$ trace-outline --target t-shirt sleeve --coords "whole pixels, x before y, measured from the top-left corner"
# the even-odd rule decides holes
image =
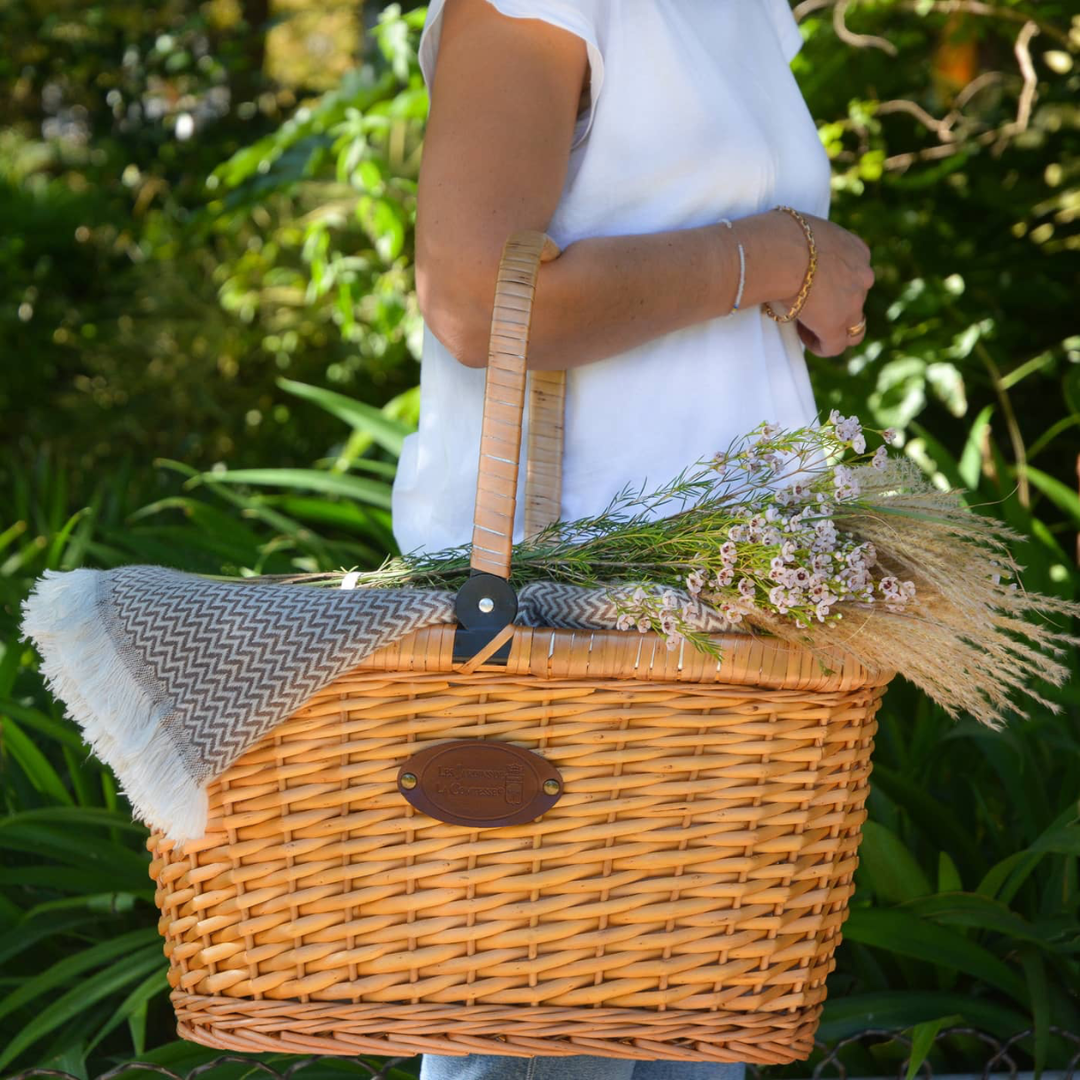
[[[604,78],[604,64],[601,46],[601,35],[597,17],[591,5],[570,0],[486,0],[503,15],[521,19],[538,19],[574,34],[585,41],[590,69],[589,104],[586,113],[579,117],[571,149],[583,143],[591,127]],[[424,80],[430,95],[432,87],[441,31],[443,11],[446,0],[430,0],[419,44],[418,59]]]
[[[789,64],[802,47],[803,39],[788,0],[764,0],[767,9],[780,43],[781,49],[785,59]]]

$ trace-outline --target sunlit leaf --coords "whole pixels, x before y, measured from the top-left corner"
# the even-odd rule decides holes
[[[391,505],[390,485],[357,477],[305,469],[272,469],[244,469],[202,474],[202,480],[214,484],[237,484],[257,486],[282,487],[313,491],[342,496],[361,502],[389,509]]]

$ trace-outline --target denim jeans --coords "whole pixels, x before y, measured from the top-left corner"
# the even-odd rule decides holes
[[[424,1054],[419,1080],[744,1080],[746,1063],[655,1061],[613,1059],[589,1056],[545,1057],[520,1057],[470,1054],[462,1057],[435,1056]]]

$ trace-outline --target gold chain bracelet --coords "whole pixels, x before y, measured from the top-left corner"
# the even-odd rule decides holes
[[[805,302],[816,270],[817,260],[817,254],[815,242],[809,224],[799,212],[790,206],[782,205],[773,209],[787,211],[799,222],[807,238],[810,255],[808,269],[801,288],[795,302],[786,315],[778,316],[772,311],[768,302],[764,303],[763,307],[767,315],[775,321],[782,323],[789,322],[797,316]]]

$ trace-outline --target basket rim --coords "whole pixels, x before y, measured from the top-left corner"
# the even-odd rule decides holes
[[[515,625],[506,661],[485,661],[466,674],[452,658],[456,625],[440,624],[415,630],[367,654],[354,670],[357,675],[379,672],[459,674],[463,679],[478,674],[528,675],[552,679],[593,680],[606,684],[618,681],[669,683],[684,682],[809,691],[843,691],[887,686],[897,674],[896,670],[868,668],[852,653],[837,647],[822,651],[834,661],[831,671],[823,671],[816,652],[796,643],[758,633],[726,632],[707,635],[725,654],[719,663],[684,640],[677,649],[668,650],[658,635],[608,629],[577,629]]]

